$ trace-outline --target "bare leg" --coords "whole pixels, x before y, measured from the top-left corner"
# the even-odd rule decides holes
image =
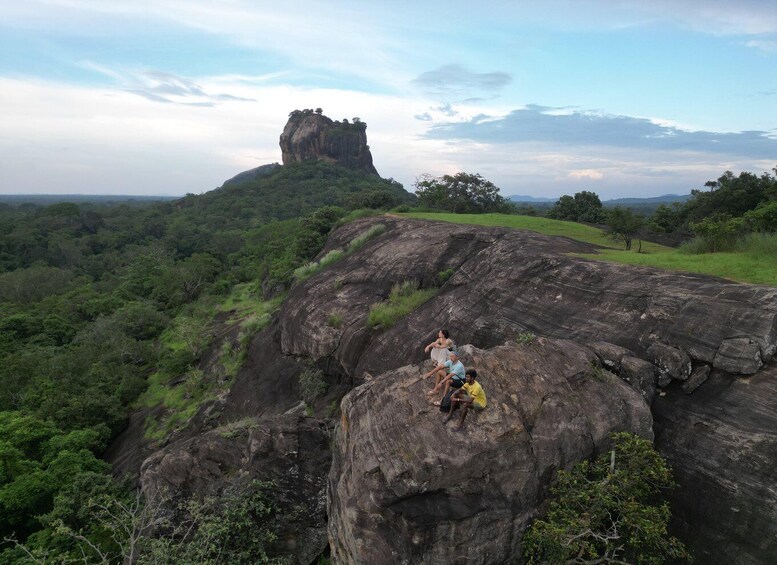
[[[459,402],[460,392],[462,391],[458,390],[451,395],[450,401],[450,407],[447,415],[443,422],[443,423],[447,423],[449,421],[453,418],[453,412],[455,408],[455,403]]]
[[[439,390],[440,384],[442,380],[447,374],[444,370],[440,370],[435,373],[435,385],[433,389],[428,394],[436,394]]]
[[[460,405],[461,415],[458,423],[456,427],[459,429],[463,427],[464,421],[469,409],[473,402],[473,398],[466,395],[460,399]]]

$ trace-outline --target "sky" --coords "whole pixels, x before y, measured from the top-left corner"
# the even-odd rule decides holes
[[[0,194],[99,194],[178,195],[207,192],[242,171],[281,160],[279,137],[291,110],[320,107],[332,119],[359,117],[365,123],[374,163],[381,176],[394,178],[411,191],[419,176],[477,172],[500,187],[502,194],[554,198],[586,189],[604,199],[686,194],[727,171],[763,174],[777,166],[777,5],[774,0],[650,0],[376,1],[150,0],[0,0]]]

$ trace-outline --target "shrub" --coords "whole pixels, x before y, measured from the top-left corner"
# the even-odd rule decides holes
[[[699,253],[729,251],[733,249],[739,236],[743,233],[743,218],[732,218],[727,214],[716,213],[696,223],[690,225],[693,232],[701,242],[694,244],[695,246],[681,247],[682,252],[688,252],[692,249]]]
[[[327,409],[326,414],[328,418],[333,418],[339,409],[340,405],[338,400],[336,399],[330,403]]]
[[[437,275],[438,282],[439,286],[443,285],[452,277],[454,273],[454,269],[445,269],[447,270],[440,271]]]
[[[294,270],[294,276],[296,279],[303,280],[309,278],[313,274],[319,270],[319,264],[315,262],[309,262],[299,267]]]
[[[327,318],[327,323],[330,327],[338,329],[342,326],[343,320],[342,316],[338,314],[332,314]]]
[[[322,371],[318,369],[308,368],[301,373],[298,377],[303,400],[309,405],[325,393],[327,389],[327,385],[324,380]]]
[[[610,453],[605,453],[593,462],[585,461],[577,465],[569,472],[559,471],[557,484],[550,489],[552,498],[547,516],[534,522],[524,537],[523,550],[529,564],[546,563],[634,563],[659,564],[669,560],[673,562],[691,558],[682,543],[667,533],[670,511],[667,503],[661,500],[662,492],[673,486],[670,468],[649,441],[628,433],[611,434],[615,445]]]
[[[516,342],[519,344],[527,344],[531,343],[536,339],[536,335],[530,331],[525,331],[521,333],[516,337]]]
[[[411,280],[393,285],[388,300],[371,306],[367,324],[371,327],[378,327],[385,329],[392,327],[397,321],[433,297],[438,289],[418,289],[418,281]]]

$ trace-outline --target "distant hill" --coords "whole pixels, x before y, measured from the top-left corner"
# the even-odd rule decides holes
[[[643,198],[621,198],[601,201],[604,206],[631,205],[652,205],[665,204],[677,202],[682,203],[690,199],[691,195],[685,195],[667,194],[662,196]],[[512,202],[529,203],[555,203],[559,198],[534,197],[527,195],[512,195],[507,198]]]
[[[18,205],[23,204],[34,204],[44,206],[63,202],[76,203],[114,204],[121,203],[144,203],[176,200],[181,196],[157,196],[127,195],[111,195],[107,194],[101,195],[77,194],[10,194],[8,195],[0,195],[0,204]]]
[[[691,194],[685,195],[667,194],[661,196],[645,198],[623,198],[607,200],[602,202],[604,206],[628,205],[639,204],[664,204],[677,202],[682,204],[691,198]]]
[[[536,197],[525,195],[513,195],[508,197],[508,200],[515,202],[530,203],[554,203],[558,200],[555,198]]]

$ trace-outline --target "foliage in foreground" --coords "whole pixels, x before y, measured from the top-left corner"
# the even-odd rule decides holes
[[[160,493],[152,500],[146,501],[139,492],[133,496],[114,487],[97,484],[97,488],[84,485],[79,492],[85,498],[78,507],[72,501],[46,516],[51,529],[32,536],[24,543],[16,542],[0,556],[0,563],[136,563],[142,565],[173,563],[221,564],[288,563],[289,559],[280,556],[270,557],[279,551],[275,546],[285,518],[279,514],[274,495],[274,484],[255,480],[248,484],[230,486],[218,496],[192,497],[176,503],[168,494]]]
[[[688,560],[690,556],[680,541],[667,533],[670,511],[668,504],[662,500],[663,492],[674,486],[670,468],[653,447],[651,442],[628,433],[617,433],[612,435],[614,442],[613,451],[602,455],[593,462],[585,461],[575,466],[571,472],[560,471],[557,484],[551,489],[552,500],[546,517],[533,523],[524,538],[524,554],[530,564],[547,563],[572,563],[576,564],[619,563],[661,564],[669,560]]]

